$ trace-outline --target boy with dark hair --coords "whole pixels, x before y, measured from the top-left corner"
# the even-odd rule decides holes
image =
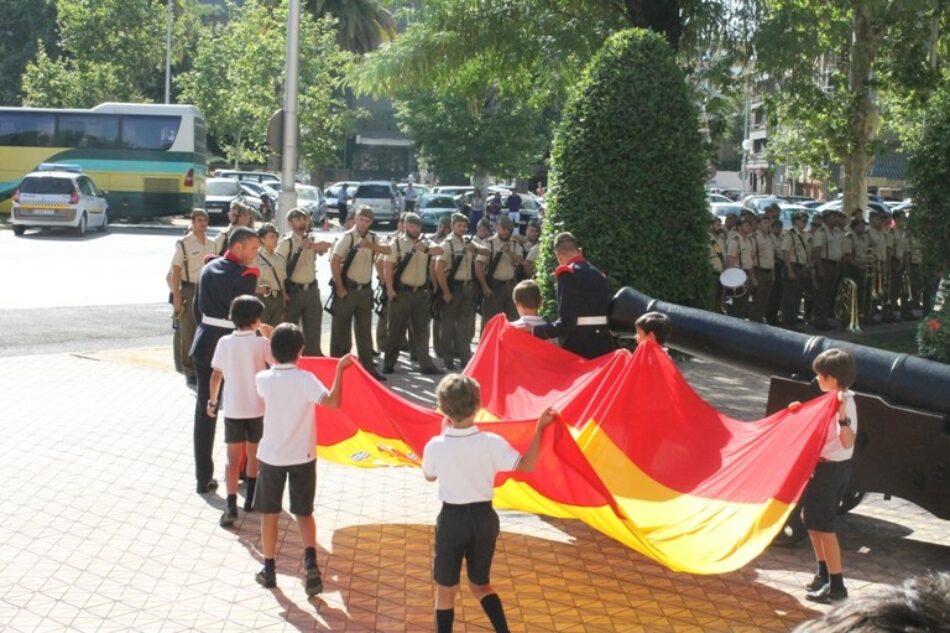
[[[659,312],[651,311],[640,316],[635,322],[636,334],[636,342],[639,344],[646,340],[653,341],[661,346],[665,345],[666,341],[672,332],[672,328],[669,320],[667,316]]]
[[[513,300],[519,316],[518,320],[512,322],[512,326],[532,333],[534,326],[543,325],[547,322],[538,314],[542,300],[539,286],[531,279],[518,282],[513,291]]]
[[[843,582],[841,551],[835,531],[835,519],[839,505],[847,489],[857,429],[857,415],[854,394],[850,389],[856,378],[855,360],[848,352],[838,349],[829,349],[816,356],[812,366],[822,392],[836,392],[840,404],[834,421],[830,424],[816,469],[802,496],[803,519],[817,559],[817,569],[814,578],[807,586],[806,598],[816,602],[835,602],[846,599],[848,594]],[[802,405],[798,401],[789,405],[790,410],[795,411]]]
[[[436,520],[435,555],[433,576],[436,590],[435,616],[438,633],[451,633],[454,620],[454,602],[459,583],[462,561],[466,561],[470,589],[481,605],[496,632],[505,633],[509,630],[501,601],[490,585],[491,564],[499,531],[499,519],[492,506],[494,476],[501,471],[531,472],[538,458],[543,430],[554,421],[557,414],[553,409],[546,409],[539,418],[534,438],[523,457],[504,439],[493,433],[481,432],[473,423],[481,404],[479,384],[473,378],[452,373],[441,380],[436,393],[440,410],[444,413],[443,434],[430,440],[424,448],[422,470],[427,481],[439,481],[438,495],[444,505]]]
[[[210,398],[207,404],[207,416],[216,417],[219,404],[219,397],[223,381],[229,383],[223,401],[225,436],[227,451],[226,482],[226,507],[219,521],[221,527],[230,527],[237,519],[237,491],[240,466],[243,455],[247,454],[247,489],[244,507],[245,512],[251,512],[258,469],[257,446],[262,436],[264,404],[257,394],[254,384],[256,375],[273,363],[266,337],[272,329],[260,322],[265,305],[252,295],[241,295],[232,300],[229,317],[236,331],[219,339],[211,363],[213,370],[210,383]]]
[[[296,324],[282,323],[272,332],[271,351],[276,364],[256,376],[257,392],[265,403],[264,430],[258,452],[260,468],[253,508],[261,513],[261,538],[264,567],[254,579],[265,588],[277,587],[275,565],[278,524],[285,484],[289,478],[290,512],[295,515],[305,549],[304,562],[306,576],[305,589],[309,597],[322,592],[323,583],[316,559],[316,533],[313,513],[316,481],[316,426],[314,422],[314,404],[336,409],[342,400],[342,372],[353,363],[353,356],[347,353],[337,364],[334,382],[330,391],[312,374],[297,368],[296,363],[304,347],[305,340],[302,332]]]

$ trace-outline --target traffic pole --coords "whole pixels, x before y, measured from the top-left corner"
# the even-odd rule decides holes
[[[299,68],[299,35],[301,8],[300,0],[289,0],[288,12],[283,131],[282,163],[280,203],[280,213],[275,218],[279,232],[284,234],[288,229],[286,222],[286,213],[298,204],[295,186],[298,152],[298,122],[297,111]]]

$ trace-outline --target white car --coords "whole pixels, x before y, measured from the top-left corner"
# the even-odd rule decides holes
[[[15,235],[22,236],[28,228],[70,228],[80,236],[85,234],[89,228],[94,228],[103,233],[108,227],[108,206],[104,191],[99,190],[88,176],[84,175],[80,167],[74,165],[44,164],[24,177],[14,195],[10,219]]]
[[[387,222],[395,226],[398,221],[401,206],[397,190],[391,182],[385,181],[367,181],[359,184],[354,193],[349,205],[349,209],[355,209],[362,205],[368,206],[373,209],[375,221],[380,223]]]

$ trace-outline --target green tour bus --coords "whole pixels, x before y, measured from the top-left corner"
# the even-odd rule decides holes
[[[79,166],[95,183],[98,188],[105,190],[110,218],[137,219],[188,213],[194,207],[204,205],[207,156],[205,124],[200,111],[191,105],[105,103],[88,110],[21,108],[0,108],[0,213],[10,215],[13,196],[23,177],[42,163],[66,163]]]

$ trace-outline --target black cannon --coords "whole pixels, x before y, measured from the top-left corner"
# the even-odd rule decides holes
[[[819,394],[810,365],[818,354],[832,347],[848,350],[857,362],[856,401],[860,420],[850,490],[841,511],[853,509],[867,492],[877,492],[909,500],[941,518],[950,520],[950,365],[819,336],[812,336],[693,308],[659,301],[628,287],[620,290],[611,302],[610,327],[616,337],[633,337],[635,319],[649,311],[657,311],[669,316],[673,331],[667,345],[682,352],[771,376],[767,410],[770,415],[794,400],[804,401]],[[785,535],[793,539],[804,535],[799,524],[790,523]]]

